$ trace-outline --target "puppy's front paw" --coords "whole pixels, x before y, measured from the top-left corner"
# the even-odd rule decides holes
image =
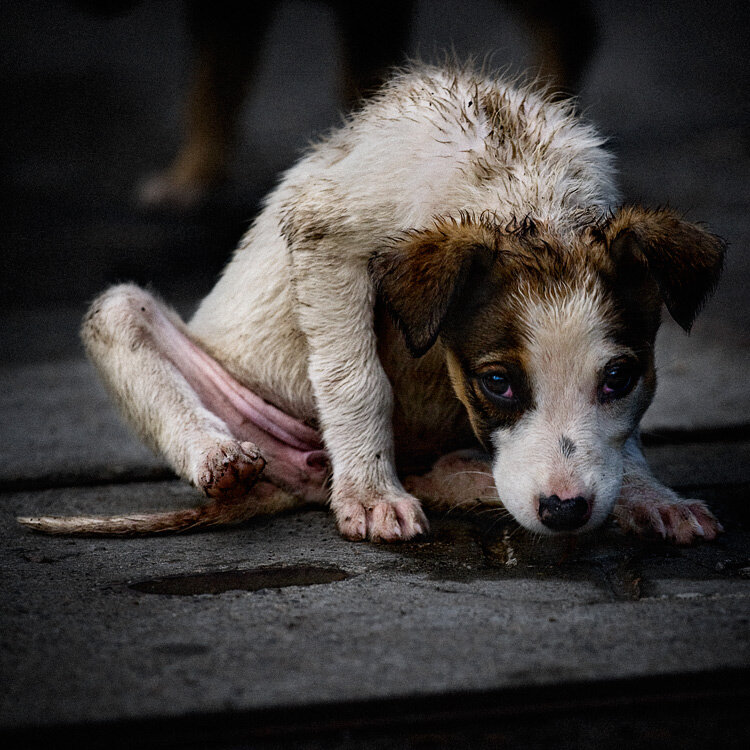
[[[345,492],[334,490],[331,506],[335,514],[339,531],[345,538],[355,541],[367,539],[374,542],[385,542],[404,541],[429,532],[429,524],[418,500],[406,493],[375,495],[357,491]]]
[[[195,484],[208,496],[215,499],[229,499],[239,497],[247,493],[258,480],[265,466],[265,461],[257,447],[252,442],[241,442],[228,441],[217,445],[206,453],[199,468]]]
[[[622,529],[645,537],[652,537],[656,535],[682,545],[689,544],[699,538],[710,541],[723,531],[723,527],[705,504],[699,500],[686,500],[670,494],[662,499],[647,495],[639,498],[622,498],[615,508],[614,513]]]

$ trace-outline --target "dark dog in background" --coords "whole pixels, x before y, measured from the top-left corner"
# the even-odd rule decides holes
[[[238,121],[249,83],[260,59],[266,33],[280,4],[279,0],[265,0],[249,3],[217,3],[204,0],[188,0],[185,4],[186,24],[193,46],[192,81],[184,107],[183,140],[171,164],[142,183],[138,190],[138,200],[144,207],[189,209],[200,205],[227,176],[231,161]],[[355,3],[344,0],[324,0],[335,12],[340,31],[344,58],[339,88],[342,108],[348,111],[356,101],[374,91],[384,80],[392,66],[401,62],[407,49],[416,3],[412,0],[382,0],[376,3]],[[594,46],[596,33],[594,17],[587,0],[507,0],[508,8],[517,15],[527,30],[536,62],[534,71],[554,91],[573,93]],[[137,3],[132,0],[78,0],[78,6],[102,12],[123,12]]]

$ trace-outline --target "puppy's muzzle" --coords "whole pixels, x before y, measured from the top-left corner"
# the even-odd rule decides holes
[[[538,514],[541,521],[545,526],[554,531],[571,531],[584,525],[589,519],[591,515],[591,502],[580,495],[572,498],[561,499],[556,495],[539,498]]]

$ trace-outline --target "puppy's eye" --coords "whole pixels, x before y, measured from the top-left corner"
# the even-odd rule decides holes
[[[514,393],[509,380],[503,373],[495,372],[489,372],[482,375],[480,379],[481,387],[490,398],[509,400],[514,398]]]
[[[620,359],[608,363],[603,370],[600,388],[600,401],[606,402],[622,398],[628,394],[634,387],[638,379],[638,372],[637,363],[630,360],[624,360]]]

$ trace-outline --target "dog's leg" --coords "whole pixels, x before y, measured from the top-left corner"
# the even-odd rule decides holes
[[[429,509],[439,511],[472,510],[485,506],[502,506],[498,497],[492,473],[490,456],[477,450],[466,449],[453,452],[442,456],[426,474],[409,476],[404,479],[404,488],[421,500]]]
[[[688,544],[699,538],[712,540],[724,529],[703,501],[694,499],[685,499],[661,483],[652,475],[643,456],[638,436],[631,438],[626,445],[623,483],[619,500],[614,510],[614,515],[623,530],[642,536],[657,536],[674,541],[678,544]]]
[[[203,491],[213,502],[201,509],[162,514],[94,519],[83,527],[78,519],[58,519],[57,527],[43,529],[54,532],[81,531],[92,533],[138,533],[189,528],[199,525],[236,522],[259,512],[266,512],[276,503],[279,509],[304,502],[323,502],[327,496],[326,485],[327,465],[317,432],[276,409],[235,381],[222,367],[191,340],[181,320],[149,294],[130,284],[111,289],[93,303],[83,323],[82,335],[86,348],[126,418],[154,450],[164,456],[177,473]],[[253,488],[265,467],[265,477],[274,484]],[[27,523],[42,530],[43,523]]]
[[[188,378],[191,373],[180,371],[189,360],[184,354],[187,348],[180,338],[187,339],[177,326],[183,327],[177,316],[158,302],[153,296],[133,285],[122,285],[109,290],[93,302],[84,320],[81,335],[87,351],[124,415],[146,443],[165,458],[178,474],[211,496],[237,496],[252,486],[264,468],[264,461],[255,445],[238,441],[224,420],[204,404]]]
[[[164,171],[148,179],[139,189],[139,202],[148,207],[173,207],[179,209],[191,209],[202,204],[214,189],[226,178],[238,121],[248,84],[263,47],[262,43],[274,9],[274,2],[254,3],[251,18],[242,4],[227,4],[219,10],[210,3],[187,3],[187,21],[194,48],[192,82],[185,106],[183,143],[171,166]]]
[[[367,257],[342,257],[341,248],[326,237],[311,236],[309,227],[303,227],[300,238],[290,240],[295,271],[295,288],[298,299],[298,321],[309,342],[309,375],[316,399],[325,443],[333,468],[331,503],[342,536],[354,540],[392,541],[408,539],[428,530],[428,522],[417,500],[404,490],[396,474],[391,416],[393,397],[390,384],[378,357],[374,324],[374,291],[366,270]]]

